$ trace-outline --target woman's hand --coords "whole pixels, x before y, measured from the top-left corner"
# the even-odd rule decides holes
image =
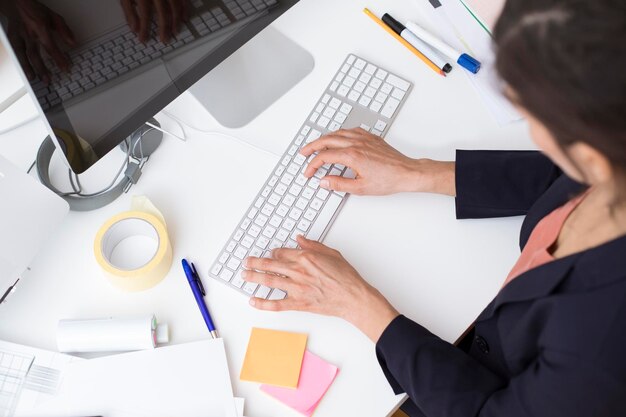
[[[131,29],[138,37],[143,44],[149,40],[153,13],[156,12],[158,28],[159,38],[162,43],[167,43],[178,33],[181,23],[188,20],[189,7],[188,0],[120,0],[127,21]]]
[[[348,166],[357,175],[355,179],[336,176],[326,176],[321,179],[321,187],[361,195],[385,195],[402,192],[431,192],[455,196],[454,171],[455,163],[434,161],[426,159],[413,159],[404,155],[392,147],[381,138],[359,128],[347,130],[341,130],[314,141],[302,148],[300,153],[306,157],[318,153],[311,161],[303,174],[307,177],[312,177],[323,165],[336,163]]]
[[[60,70],[67,72],[71,66],[70,60],[63,50],[63,45],[73,47],[77,45],[74,35],[61,15],[35,0],[18,0],[13,4],[15,14],[9,24],[8,36],[29,80],[39,77],[44,83],[48,84],[50,80],[50,72],[45,63],[42,54],[44,50]]]
[[[357,327],[372,340],[376,342],[384,330],[398,313],[378,291],[366,282],[338,251],[331,249],[320,243],[298,236],[298,243],[302,249],[276,249],[272,252],[273,258],[247,258],[245,265],[248,270],[243,272],[242,276],[246,281],[284,290],[288,295],[284,300],[267,300],[251,297],[250,304],[258,309],[273,311],[294,310],[305,311],[343,318]]]

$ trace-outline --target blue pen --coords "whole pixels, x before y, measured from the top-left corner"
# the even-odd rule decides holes
[[[184,258],[182,261],[182,265],[188,281],[202,315],[211,335],[214,339],[219,337],[203,297],[205,295],[205,291],[201,281],[193,263],[190,265]]]

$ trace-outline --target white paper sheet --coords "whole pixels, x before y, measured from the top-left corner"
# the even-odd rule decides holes
[[[74,363],[67,366],[62,386],[58,395],[40,415],[103,415],[107,417],[238,417],[222,338],[199,342],[163,347],[152,350],[121,354]]]
[[[35,356],[34,360],[26,380],[26,383],[21,391],[15,412],[16,417],[37,415],[36,409],[45,409],[47,403],[54,399],[58,389],[62,384],[63,373],[69,364],[75,362],[83,361],[83,359],[72,356],[3,341],[0,341],[0,350],[5,350]]]
[[[503,125],[518,120],[522,118],[506,98],[502,95],[494,65],[495,56],[492,47],[492,40],[490,36],[472,16],[459,0],[446,0],[441,2],[442,6],[436,9],[427,4],[424,9],[428,10],[428,15],[433,20],[429,26],[437,27],[438,31],[433,33],[450,45],[461,51],[469,54],[481,62],[481,70],[476,74],[472,74],[466,71],[458,65],[454,65],[456,71],[464,71],[467,77],[499,124]],[[422,2],[424,0],[414,0]]]

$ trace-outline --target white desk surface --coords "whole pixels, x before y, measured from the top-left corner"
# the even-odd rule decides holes
[[[55,350],[56,321],[65,318],[89,318],[154,313],[160,321],[169,323],[173,344],[208,338],[208,334],[178,263],[183,256],[194,261],[205,280],[208,303],[226,345],[235,394],[246,398],[246,415],[251,417],[294,416],[298,415],[260,392],[258,385],[238,380],[251,326],[306,332],[309,336],[308,348],[341,368],[338,377],[317,409],[316,416],[387,416],[404,398],[393,394],[376,361],[374,345],[354,328],[339,319],[294,312],[264,313],[250,308],[244,296],[207,277],[206,272],[279,157],[255,150],[227,138],[186,129],[187,143],[168,137],[147,164],[143,176],[131,194],[146,194],[163,213],[167,221],[174,249],[174,265],[165,280],[153,289],[139,293],[123,293],[110,286],[95,263],[92,251],[94,234],[105,220],[130,206],[130,195],[125,195],[107,207],[90,213],[71,213],[32,264],[32,270],[7,304],[0,307],[0,339]],[[205,130],[221,130],[281,154],[347,54],[354,52],[413,81],[416,85],[386,139],[408,155],[453,160],[455,149],[532,149],[524,123],[498,126],[458,67],[445,79],[434,73],[362,13],[363,6],[370,7],[378,16],[387,11],[399,18],[423,21],[422,7],[429,7],[427,2],[400,0],[303,0],[273,25],[312,53],[317,63],[313,72],[249,125],[239,130],[224,130],[186,93],[167,108],[190,124]],[[351,197],[324,242],[341,250],[348,260],[403,313],[451,342],[466,328],[494,296],[518,254],[517,242],[520,218],[456,221],[453,198],[430,195],[405,194],[388,197]],[[44,129],[37,121],[0,137],[0,152],[25,168],[29,166]],[[121,160],[122,152],[114,152],[101,165]],[[97,166],[94,173],[110,172]]]

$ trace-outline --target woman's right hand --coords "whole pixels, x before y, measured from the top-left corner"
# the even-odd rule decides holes
[[[308,157],[313,154],[318,153],[310,162],[304,173],[307,178],[313,176],[322,165],[337,163],[351,168],[356,178],[347,178],[336,176],[324,176],[319,184],[324,188],[360,195],[387,195],[402,192],[430,192],[455,196],[454,162],[443,162],[424,159],[412,159],[399,152],[382,139],[360,128],[340,130],[312,142],[301,149],[300,153]]]

